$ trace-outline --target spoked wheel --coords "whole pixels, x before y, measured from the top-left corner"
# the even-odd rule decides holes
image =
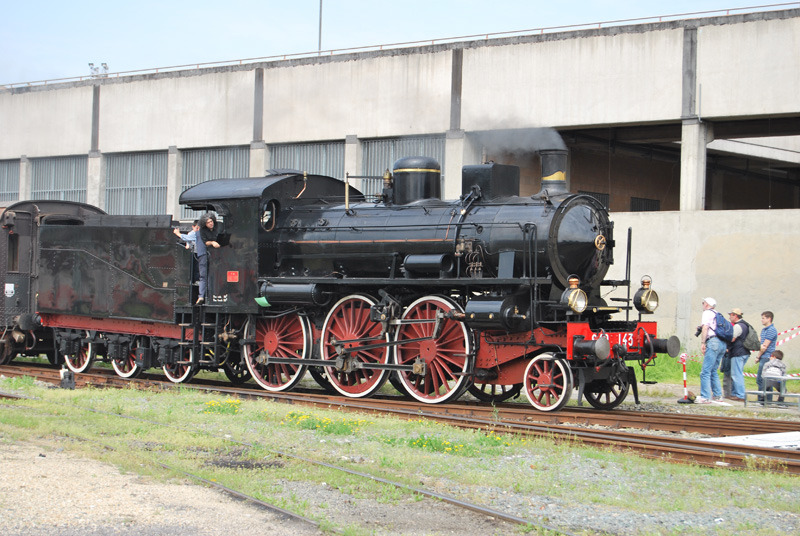
[[[16,355],[16,351],[13,345],[10,340],[10,334],[7,339],[0,341],[0,366],[10,364]]]
[[[436,296],[427,296],[417,300],[407,307],[402,316],[402,320],[409,322],[399,324],[395,337],[399,343],[396,347],[396,363],[402,365],[413,365],[418,359],[425,362],[425,374],[417,374],[407,371],[399,372],[399,378],[401,383],[412,397],[422,402],[431,404],[442,403],[457,399],[469,385],[471,381],[467,375],[472,369],[473,362],[471,333],[464,324],[453,319],[443,318],[439,319],[440,327],[437,335],[436,326],[437,314],[455,310],[463,312],[459,305],[448,298]]]
[[[610,410],[615,408],[621,404],[627,397],[630,387],[630,383],[626,375],[620,374],[613,379],[605,380],[595,380],[586,385],[584,392],[586,399],[593,407],[603,410]]]
[[[474,382],[467,391],[480,401],[496,403],[502,402],[518,396],[524,384],[502,385]]]
[[[243,346],[244,358],[247,369],[257,384],[266,390],[274,392],[286,391],[294,387],[303,377],[308,367],[304,365],[295,364],[269,363],[268,357],[308,359],[310,351],[310,324],[307,318],[294,313],[283,316],[268,318],[257,318],[248,321],[245,327],[245,339],[255,339],[256,343]]]
[[[550,354],[543,354],[533,359],[526,368],[524,379],[524,388],[527,398],[534,407],[541,411],[556,411],[562,408],[569,401],[573,388],[573,382],[571,370],[565,361],[561,359],[556,359]]]
[[[366,295],[352,295],[339,300],[331,309],[324,322],[320,344],[321,358],[327,360],[335,360],[340,357],[344,358],[343,368],[325,367],[328,379],[335,390],[347,397],[358,398],[369,396],[382,387],[388,376],[388,371],[378,369],[356,368],[356,363],[375,364],[388,364],[390,354],[388,346],[363,349],[357,348],[389,342],[388,333],[381,337],[382,327],[380,323],[371,321],[369,317],[370,309],[376,302]],[[352,350],[338,355],[337,346]]]
[[[126,355],[121,359],[112,359],[112,366],[119,377],[126,378],[133,378],[137,377],[141,374],[142,370],[135,362],[135,352],[138,347],[146,347],[148,341],[146,337],[141,336],[137,336],[132,338]]]
[[[87,342],[80,342],[77,352],[73,355],[64,354],[64,363],[67,367],[67,368],[76,373],[83,373],[91,368],[96,356],[96,352],[94,344]],[[84,338],[88,338],[89,336],[88,332],[84,332]]]
[[[198,370],[192,365],[193,357],[193,353],[192,349],[188,348],[184,352],[182,362],[171,364],[165,364],[162,368],[166,377],[173,383],[184,383],[190,381],[196,372]]]

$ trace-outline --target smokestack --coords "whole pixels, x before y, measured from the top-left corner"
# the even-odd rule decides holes
[[[552,150],[543,150],[539,152],[541,163],[541,171],[542,179],[540,192],[532,197],[552,197],[569,193],[567,187],[567,164],[568,150],[554,149]]]

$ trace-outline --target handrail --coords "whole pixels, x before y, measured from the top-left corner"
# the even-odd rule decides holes
[[[577,31],[585,29],[600,28],[629,23],[642,24],[656,22],[663,22],[667,19],[724,13],[726,17],[735,12],[750,11],[748,12],[768,11],[772,8],[782,8],[795,5],[800,7],[800,2],[781,3],[735,8],[723,9],[624,19],[587,23],[553,26],[520,30],[477,34],[375,45],[369,45],[354,47],[258,57],[186,64],[162,67],[105,73],[23,82],[0,84],[0,88],[11,89],[17,87],[44,85],[61,82],[90,80],[166,72],[189,69],[197,69],[215,66],[230,66],[261,62],[280,61],[326,55],[333,55],[346,53],[375,51],[416,46],[441,44],[457,41],[495,38],[525,34],[541,34],[562,31]]]

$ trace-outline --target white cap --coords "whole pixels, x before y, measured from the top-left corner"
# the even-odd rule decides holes
[[[711,308],[714,308],[715,307],[717,302],[716,301],[715,299],[711,297],[708,297],[704,299],[704,302],[708,304]]]

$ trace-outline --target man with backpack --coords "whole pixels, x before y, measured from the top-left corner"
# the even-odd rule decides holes
[[[733,327],[733,336],[731,341],[728,345],[728,353],[730,357],[730,373],[732,386],[730,400],[743,402],[745,398],[745,393],[743,369],[750,355],[750,351],[745,348],[745,343],[751,327],[743,319],[743,314],[740,308],[734,308],[729,314],[730,322]]]
[[[726,319],[715,311],[716,300],[708,296],[702,301],[703,312],[701,320],[701,351],[704,356],[700,377],[701,389],[700,396],[696,398],[695,403],[704,404],[709,404],[713,401],[722,402],[722,388],[718,373],[719,366],[726,349],[726,344],[718,335],[718,331],[727,333],[730,326]]]

